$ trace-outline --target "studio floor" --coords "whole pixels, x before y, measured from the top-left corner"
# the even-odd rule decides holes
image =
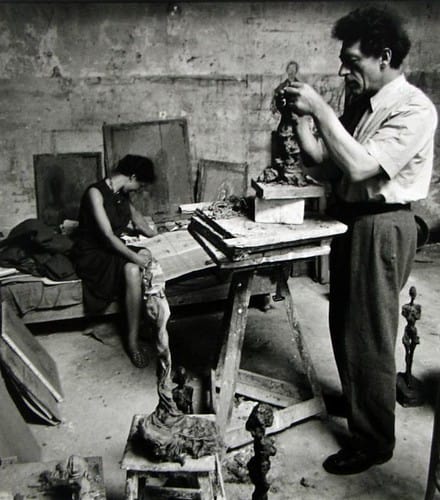
[[[401,295],[401,304],[409,302],[408,288],[413,284],[417,290],[416,302],[422,304],[422,318],[416,323],[421,341],[415,352],[413,374],[422,381],[427,393],[426,404],[415,408],[396,407],[396,429],[397,443],[393,460],[354,476],[334,476],[326,473],[320,465],[326,457],[339,449],[339,440],[345,431],[345,420],[335,417],[324,419],[313,417],[275,435],[277,452],[271,461],[269,498],[274,500],[313,499],[319,500],[366,499],[389,500],[422,500],[426,486],[433,422],[436,381],[440,376],[440,245],[428,245],[418,253],[413,272]],[[100,322],[76,322],[38,326],[32,330],[57,362],[65,397],[59,407],[64,421],[56,427],[31,424],[32,431],[43,448],[43,460],[63,460],[72,454],[102,457],[107,498],[113,500],[124,499],[125,473],[119,467],[133,414],[151,414],[157,403],[155,363],[153,354],[148,368],[140,370],[131,365],[123,350],[118,322],[114,317]],[[291,278],[292,289],[303,336],[307,344],[319,382],[325,391],[338,391],[339,383],[331,349],[327,326],[327,286],[319,284],[306,277]],[[199,389],[199,375],[214,356],[214,348],[221,326],[221,307],[202,306],[173,314],[169,329],[174,362],[188,368],[197,393]],[[289,336],[283,302],[275,302],[267,313],[253,307],[250,311],[242,362],[248,368],[258,371],[264,363],[269,370],[289,362]],[[247,445],[228,454],[222,464],[227,498],[231,500],[247,500],[251,498],[253,487],[246,475],[246,463],[252,453],[251,445]],[[402,316],[396,355],[398,371],[404,370],[404,349],[401,341],[405,322]],[[147,336],[145,340],[153,352],[151,341]]]

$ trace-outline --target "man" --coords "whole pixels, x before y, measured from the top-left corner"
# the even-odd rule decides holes
[[[347,92],[352,96],[340,121],[312,86],[295,81],[285,90],[287,105],[300,116],[297,125],[299,143],[304,154],[320,165],[321,174],[333,174],[336,202],[330,212],[348,225],[348,231],[333,240],[330,257],[330,293],[329,324],[335,358],[346,403],[348,424],[352,439],[351,444],[325,460],[323,466],[331,474],[351,474],[361,472],[374,465],[388,461],[392,456],[395,443],[394,424],[396,370],[395,365],[395,351],[399,314],[399,293],[408,278],[416,249],[416,223],[409,203],[427,197],[433,162],[433,141],[437,120],[436,110],[430,100],[418,89],[407,82],[402,72],[402,63],[410,48],[410,41],[399,19],[392,11],[382,8],[359,8],[337,21],[333,29],[333,36],[342,42],[340,76],[344,78]],[[310,116],[318,133],[312,131]]]

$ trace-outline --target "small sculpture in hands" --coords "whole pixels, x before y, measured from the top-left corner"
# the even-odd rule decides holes
[[[290,61],[286,67],[287,78],[274,89],[271,108],[273,113],[280,113],[281,117],[276,131],[272,132],[272,163],[270,167],[267,167],[259,177],[257,181],[268,183],[272,182],[285,183],[299,187],[306,186],[308,182],[302,170],[302,162],[300,150],[297,140],[296,133],[296,128],[297,116],[292,110],[286,98],[285,92],[285,88],[291,85],[292,82],[298,81],[297,75],[299,67],[297,61]]]

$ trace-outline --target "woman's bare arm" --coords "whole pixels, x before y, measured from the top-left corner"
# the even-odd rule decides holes
[[[149,224],[143,215],[130,203],[130,208],[132,221],[135,227],[139,232],[148,237],[152,237],[157,235],[158,233],[156,228]]]
[[[89,189],[88,195],[91,203],[92,211],[100,231],[109,244],[115,251],[123,256],[129,261],[139,265],[139,266],[143,267],[148,263],[146,259],[129,248],[114,234],[111,225],[104,207],[102,195],[98,189],[93,187]]]

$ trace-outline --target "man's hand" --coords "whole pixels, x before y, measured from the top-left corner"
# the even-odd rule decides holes
[[[302,134],[313,131],[313,120],[310,115],[304,115],[302,116],[298,116],[296,122],[296,129],[298,133]]]
[[[308,84],[301,82],[292,82],[290,86],[285,88],[284,90],[288,108],[292,110],[299,115],[310,115],[315,116],[320,108],[325,102],[319,94]]]

